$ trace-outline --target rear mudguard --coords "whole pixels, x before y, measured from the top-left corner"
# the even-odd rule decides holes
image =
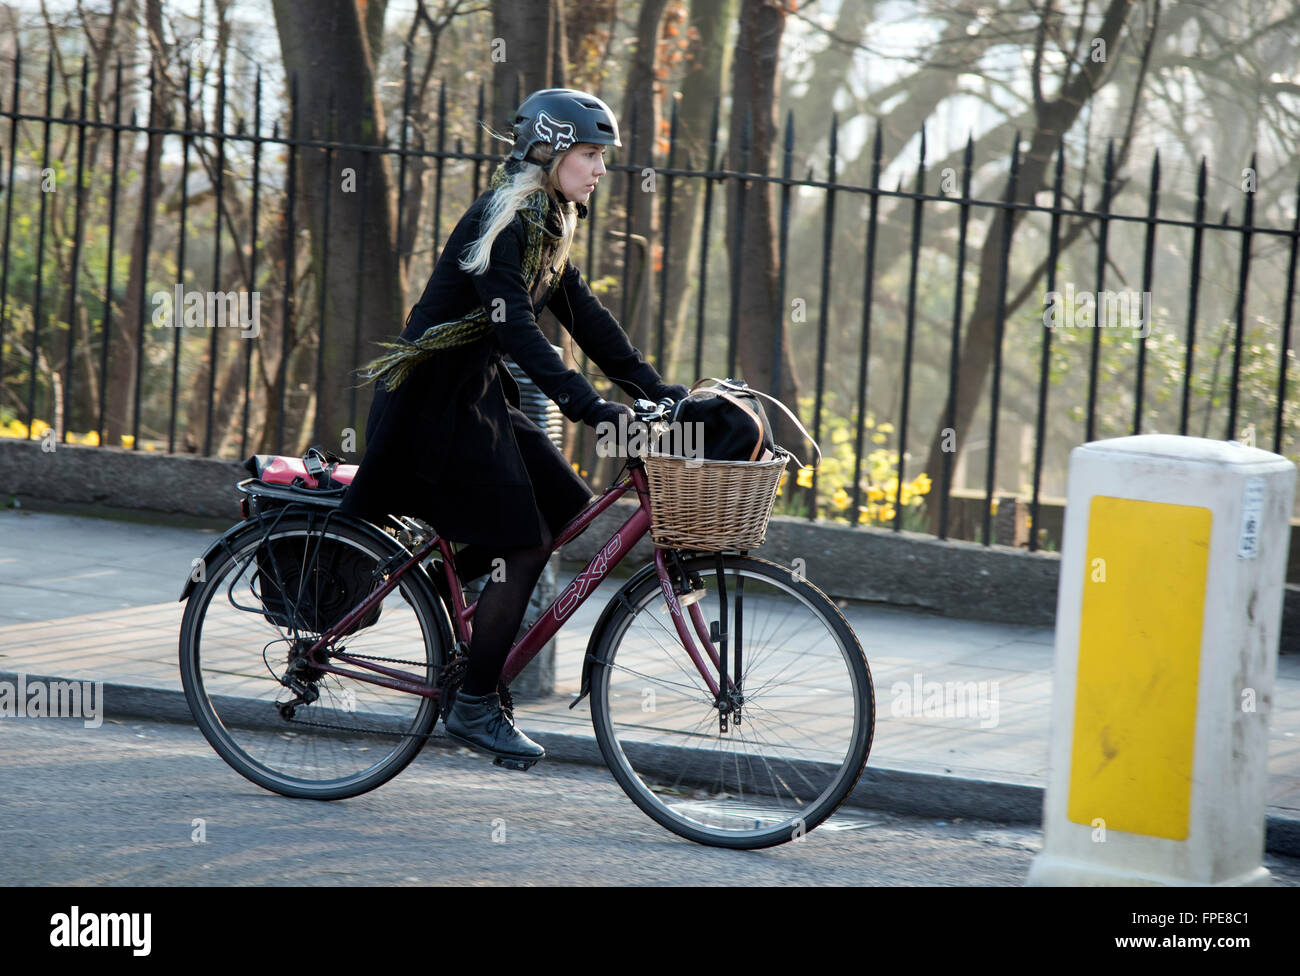
[[[654,563],[650,562],[637,571],[620,589],[606,606],[591,633],[583,662],[580,691],[578,696],[568,707],[573,708],[590,693],[591,671],[593,665],[603,662],[597,660],[596,654],[602,642],[605,631],[615,614],[626,608],[632,609],[627,596],[646,579],[657,575]]]
[[[192,561],[191,571],[184,585],[179,597],[179,602],[187,601],[195,585],[206,578],[208,566],[219,551],[229,551],[229,542],[233,537],[241,532],[246,531],[253,520],[246,520],[235,525],[213,541],[201,556]]]
[[[264,515],[239,522],[211,543],[202,556],[193,561],[190,573],[179,596],[179,601],[184,603],[188,599],[196,583],[206,578],[208,568],[219,552],[232,552],[235,537],[247,532],[264,532],[275,517]],[[399,548],[410,554],[409,548],[371,523],[358,518],[337,514],[331,515],[331,522],[335,523],[346,520],[352,527],[360,529],[380,544]],[[408,574],[417,577],[436,606],[442,602],[423,565],[416,565]],[[319,509],[309,505],[303,510],[321,514]],[[291,511],[284,517],[292,517],[295,513]]]

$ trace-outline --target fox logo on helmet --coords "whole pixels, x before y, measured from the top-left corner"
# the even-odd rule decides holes
[[[563,151],[571,147],[576,139],[576,127],[574,123],[555,119],[544,111],[540,111],[533,126],[535,132],[541,139],[550,144],[558,151]]]

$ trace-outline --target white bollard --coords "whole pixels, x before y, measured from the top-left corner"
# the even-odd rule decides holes
[[[1044,805],[1044,847],[1029,871],[1029,885],[1234,885],[1271,883],[1263,865],[1269,717],[1272,702],[1296,466],[1281,456],[1232,442],[1168,435],[1140,435],[1084,444],[1071,452],[1057,610],[1049,778]]]

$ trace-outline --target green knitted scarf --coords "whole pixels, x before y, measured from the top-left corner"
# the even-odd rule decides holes
[[[388,350],[360,370],[364,382],[379,381],[389,391],[395,390],[407,377],[413,368],[440,350],[466,345],[480,339],[492,331],[487,312],[481,305],[456,319],[431,325],[414,341],[400,338],[396,343],[378,343]],[[544,231],[550,200],[544,190],[538,190],[527,198],[525,208],[520,210],[525,222],[527,239],[521,272],[531,294],[535,288],[542,263]],[[504,164],[500,164],[491,177],[490,188],[496,190],[508,181]]]

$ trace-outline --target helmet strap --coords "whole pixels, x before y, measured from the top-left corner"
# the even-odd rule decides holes
[[[522,170],[525,164],[540,165],[537,161],[530,158],[509,157],[506,161],[505,165],[506,171],[510,176]]]

